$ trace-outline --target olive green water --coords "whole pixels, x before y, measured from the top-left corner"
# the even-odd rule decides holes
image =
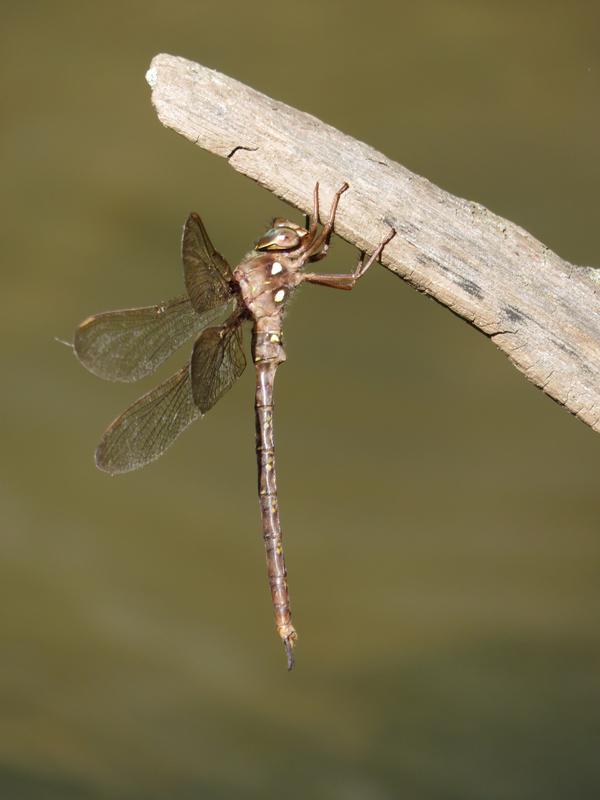
[[[196,798],[367,800],[596,799],[600,794],[600,438],[529,384],[483,336],[378,266],[351,295],[308,286],[296,299],[286,322],[288,361],[278,377],[276,422],[282,510],[295,621],[300,633],[295,672],[288,675],[272,623],[256,501],[251,373],[155,465],[113,480],[95,470],[91,455],[104,425],[152,381],[139,387],[104,383],[85,372],[53,336],[68,338],[81,318],[104,309],[155,302],[180,292],[179,236],[188,211],[200,211],[216,244],[231,261],[240,257],[271,216],[290,211],[268,193],[157,123],[143,76],[153,54],[178,53],[225,72],[363,139],[420,174],[517,222],[573,263],[600,264],[600,8],[585,2],[270,3],[60,2],[2,3],[2,338],[0,613],[0,799],[5,800],[190,800]],[[355,264],[352,249],[337,239],[326,268],[339,272]]]

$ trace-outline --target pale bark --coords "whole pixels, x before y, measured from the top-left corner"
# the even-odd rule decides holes
[[[336,216],[336,233],[362,250],[373,251],[392,226],[398,234],[385,248],[382,264],[422,292],[430,295],[488,335],[527,378],[595,430],[600,432],[600,271],[567,263],[519,226],[499,217],[481,205],[453,196],[363,143],[348,136],[312,116],[266,96],[225,75],[179,57],[162,54],[155,57],[147,74],[153,103],[161,122],[205,149],[228,159],[230,165],[304,212],[310,210],[314,183],[320,181],[323,210],[327,208],[333,192],[346,180],[350,185]]]

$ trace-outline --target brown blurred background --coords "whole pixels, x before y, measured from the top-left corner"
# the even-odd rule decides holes
[[[252,371],[159,461],[141,472],[112,479],[94,469],[92,453],[105,424],[153,382],[135,386],[104,383],[84,371],[54,336],[70,338],[77,322],[96,311],[155,302],[180,293],[179,231],[189,210],[200,211],[217,246],[235,263],[272,216],[290,209],[218,160],[159,125],[143,75],[156,52],[179,54],[214,67],[362,139],[453,193],[472,199],[522,225],[572,263],[600,264],[600,6],[586,2],[328,2],[53,2],[2,3],[1,165],[3,206],[0,222],[3,258],[0,587],[0,798],[30,800],[271,798],[332,800],[597,798],[600,794],[600,438],[529,384],[483,336],[379,267],[350,296],[309,286],[298,294],[287,320],[288,361],[277,380],[277,435],[283,520],[295,620],[300,632],[296,671],[288,675],[271,619],[255,485]],[[327,269],[344,271],[356,261],[351,247],[336,239]]]

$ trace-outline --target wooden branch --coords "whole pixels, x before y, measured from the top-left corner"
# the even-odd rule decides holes
[[[153,103],[161,122],[201,147],[227,158],[230,165],[306,213],[310,208],[314,183],[321,182],[322,208],[326,209],[335,189],[346,180],[352,189],[345,194],[336,219],[336,233],[362,250],[373,251],[392,225],[399,235],[384,249],[383,264],[422,292],[430,295],[488,335],[527,378],[595,430],[600,432],[600,271],[567,263],[518,226],[491,213],[482,205],[455,197],[369,147],[313,117],[266,96],[229,77],[182,58],[162,54],[155,57],[147,74]]]

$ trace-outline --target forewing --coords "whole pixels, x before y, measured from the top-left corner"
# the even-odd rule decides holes
[[[240,325],[233,324],[210,328],[203,331],[195,341],[191,362],[191,370],[192,390],[195,404],[202,413],[206,413],[240,376],[245,368],[246,361],[242,348],[242,333]]]
[[[165,303],[153,306],[102,313],[88,318],[76,330],[73,347],[78,358],[85,367],[97,376],[109,380],[129,382],[137,380],[153,372],[178,348],[196,333],[217,320],[224,313],[222,307],[200,314],[196,313],[188,297],[180,297]]]
[[[191,389],[190,368],[188,364],[160,385],[137,400],[107,428],[96,451],[96,463],[99,469],[112,474],[121,473],[137,469],[158,458],[173,442],[182,431],[202,414],[194,402]]]
[[[195,213],[191,213],[185,223],[182,244],[182,255],[186,288],[193,307],[199,313],[223,304],[231,295],[230,281],[232,277],[231,268],[225,260],[214,248],[199,216]]]

